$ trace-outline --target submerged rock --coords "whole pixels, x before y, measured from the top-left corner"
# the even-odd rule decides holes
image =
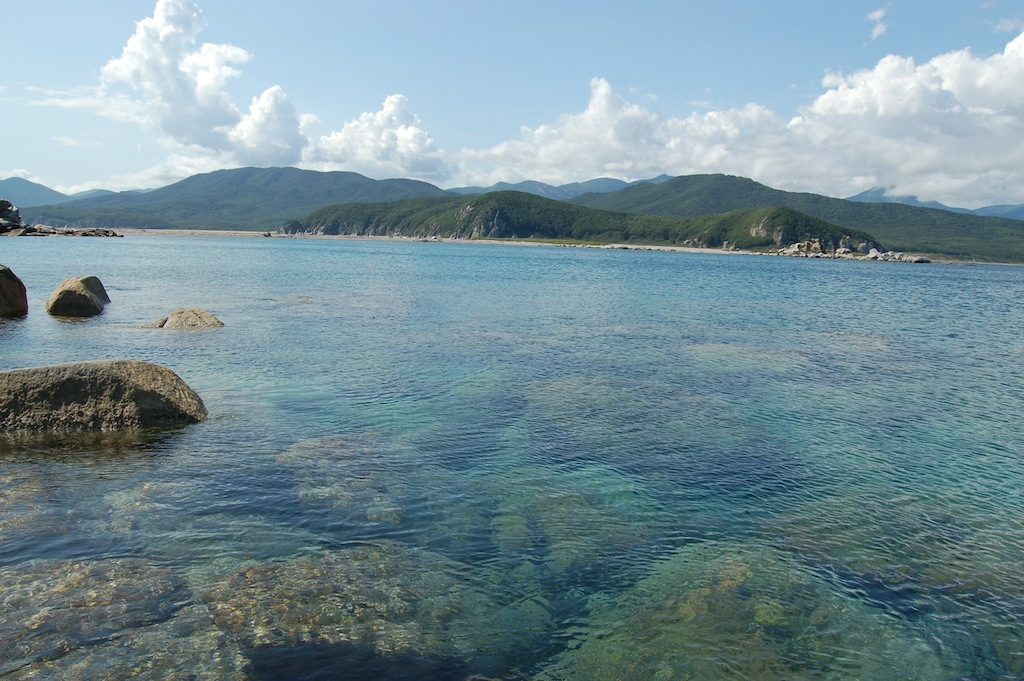
[[[168,620],[155,625],[133,630],[95,645],[77,648],[65,656],[29,666],[12,675],[12,681],[35,679],[60,679],[64,681],[107,681],[137,679],[163,679],[169,681],[203,679],[222,681],[242,681],[252,678],[250,665],[242,650],[227,642],[227,638],[216,628],[206,606],[187,606]]]
[[[95,276],[68,278],[60,284],[51,296],[46,305],[47,312],[54,316],[79,317],[88,317],[100,314],[110,299],[101,281]]]
[[[26,289],[22,281],[6,265],[0,265],[0,318],[20,317],[26,315],[28,311],[27,294]]]
[[[36,663],[58,660],[83,647],[115,641],[130,632],[169,620],[189,598],[184,581],[167,568],[154,567],[136,559],[87,561],[34,561],[0,568],[0,677],[20,671],[21,678],[32,678],[26,672]]]
[[[424,655],[464,657],[468,654],[515,645],[511,631],[496,631],[498,624],[489,617],[499,606],[467,578],[471,569],[435,553],[390,542],[354,547],[317,555],[301,556],[287,561],[252,564],[206,589],[203,595],[217,625],[233,639],[247,648],[321,646],[358,642],[371,645],[378,655],[411,652]]]
[[[166,426],[197,422],[205,419],[207,412],[202,400],[186,383],[171,370],[161,366],[137,360],[110,360],[73,363],[12,370],[0,372],[0,432],[31,430],[106,430]]]
[[[409,458],[402,452],[391,451],[370,436],[332,436],[299,442],[277,458],[278,462],[294,470],[297,481],[296,491],[301,502],[310,505],[323,505],[351,511],[361,520],[397,525],[401,523],[405,512],[402,501],[425,471],[421,463],[416,470],[407,470]]]
[[[603,679],[823,679],[868,678],[877,680],[959,678],[964,673],[955,662],[884,612],[841,591],[776,551],[759,547],[715,541],[690,545],[655,565],[632,590],[617,598],[594,597],[588,637],[561,656],[538,679]]]
[[[153,328],[198,329],[223,327],[224,323],[211,313],[200,308],[177,308],[169,316],[164,317],[150,325]]]

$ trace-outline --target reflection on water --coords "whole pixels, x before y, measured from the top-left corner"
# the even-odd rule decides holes
[[[37,298],[52,290],[52,272],[82,269],[100,275],[114,300],[102,316],[69,328],[42,314],[0,323],[0,367],[124,356],[169,365],[203,395],[212,416],[203,424],[158,432],[0,439],[0,677],[15,679],[221,678],[656,679],[1012,679],[1024,676],[1024,465],[1020,460],[1024,315],[1013,305],[1022,282],[1018,267],[914,267],[663,253],[347,241],[137,237],[103,243],[15,240],[5,258]],[[141,327],[167,310],[194,303],[211,310],[228,325],[211,333],[170,333]]]

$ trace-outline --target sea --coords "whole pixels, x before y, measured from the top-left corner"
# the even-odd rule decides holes
[[[115,238],[11,238],[0,240],[0,258],[29,289],[29,316],[0,322],[0,370],[90,359],[138,358],[169,367],[195,389],[210,411],[203,423],[164,430],[63,436],[7,436],[0,440],[0,679],[452,679],[621,680],[806,679],[1024,679],[1024,268],[990,264],[914,264],[464,242],[246,237],[152,233]],[[72,321],[47,316],[44,303],[60,280],[98,275],[113,300],[99,317]],[[196,331],[146,328],[177,307],[204,307],[224,322],[224,328]]]

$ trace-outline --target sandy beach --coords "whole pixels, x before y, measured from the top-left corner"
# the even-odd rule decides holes
[[[153,236],[168,235],[262,238],[391,241],[407,241],[441,243],[473,243],[502,245],[578,248],[593,248],[617,250],[635,250],[692,253],[718,253],[738,255],[759,255],[772,254],[746,250],[725,250],[721,249],[660,245],[566,243],[556,242],[494,239],[472,239],[426,238],[398,236],[382,236],[303,234],[284,234],[262,231],[233,230],[171,229],[150,229],[128,228],[115,230],[120,234],[127,236]]]

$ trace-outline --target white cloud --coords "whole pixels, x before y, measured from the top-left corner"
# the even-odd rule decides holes
[[[867,15],[867,19],[874,23],[871,34],[871,40],[876,40],[886,33],[888,26],[884,21],[884,19],[887,13],[887,8],[881,8],[873,11]]]
[[[25,169],[11,169],[7,170],[0,170],[0,179],[17,178],[25,179],[34,182],[41,183],[41,180],[30,171]]]
[[[96,150],[102,147],[99,142],[91,140],[84,140],[61,135],[51,137],[52,141],[62,146],[73,148],[77,148],[91,150]]]
[[[1024,153],[1024,38],[1022,34],[1008,44],[1003,52],[983,59],[966,50],[944,54],[920,65],[910,58],[887,56],[873,68],[849,74],[826,73],[821,94],[788,122],[761,105],[691,114],[685,118],[667,117],[621,98],[602,78],[593,80],[587,109],[533,129],[524,129],[520,138],[487,149],[463,150],[458,157],[467,185],[531,178],[556,183],[607,175],[634,180],[664,172],[675,174],[722,172],[747,176],[776,187],[844,196],[875,186],[893,186],[895,192],[969,206],[1012,199],[1023,201],[1024,172],[1019,162]]]
[[[152,17],[137,22],[135,32],[123,49],[121,56],[108,62],[102,69],[96,107],[111,107],[99,113],[158,129],[176,143],[220,150],[226,147],[226,131],[238,124],[241,115],[224,89],[225,81],[239,73],[232,65],[247,62],[251,57],[245,50],[231,45],[203,44],[196,50],[191,50],[204,25],[198,6],[187,0],[158,0]]]
[[[246,113],[239,109],[225,90],[229,80],[239,75],[238,66],[251,60],[251,54],[238,46],[195,42],[205,25],[199,8],[189,0],[158,0],[152,16],[137,23],[120,56],[103,66],[99,86],[65,93],[47,93],[35,103],[83,109],[160,132],[162,144],[172,152],[167,162],[140,175],[138,181],[147,183],[171,173],[178,180],[196,169],[252,165],[304,165],[323,169],[343,168],[377,176],[408,176],[442,180],[448,175],[440,152],[401,94],[388,97],[379,111],[363,114],[337,131],[315,136],[320,124],[314,115],[298,113],[281,87],[274,84],[252,100]]]
[[[274,85],[252,101],[249,111],[227,135],[235,145],[235,155],[237,160],[248,165],[287,165],[297,162],[307,141],[300,131],[300,122],[296,111],[281,88]]]
[[[994,31],[998,32],[1013,33],[1018,33],[1024,30],[1024,20],[1017,18],[1002,18],[993,27]]]
[[[407,98],[402,95],[390,95],[384,102],[380,110],[366,113],[347,123],[339,130],[323,136],[306,152],[305,164],[322,170],[343,169],[372,175],[393,177],[405,175],[420,178],[440,180],[446,179],[448,174],[442,152],[438,150],[433,139],[421,126],[420,120],[411,110]]]

